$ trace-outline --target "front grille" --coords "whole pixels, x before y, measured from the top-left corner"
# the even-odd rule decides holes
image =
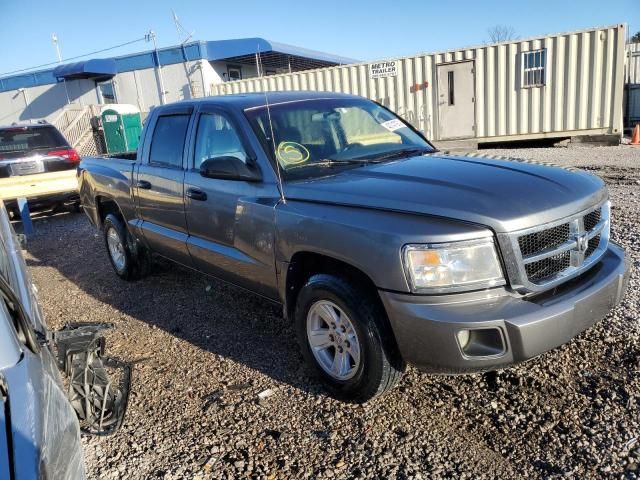
[[[570,226],[568,223],[544,230],[521,236],[518,240],[522,256],[529,256],[537,254],[545,250],[551,249],[559,246],[570,239]]]
[[[608,242],[609,207],[607,202],[585,214],[577,215],[560,222],[519,232],[507,236],[507,242],[517,261],[509,267],[509,273],[513,284],[535,291],[550,287],[575,276],[595,263],[604,252]]]
[[[600,220],[601,216],[601,208],[587,214],[583,218],[585,231],[590,231],[594,229],[594,228]]]
[[[570,267],[570,252],[566,251],[561,253],[561,254],[531,263],[525,265],[525,269],[529,280],[534,283],[539,283],[540,281],[556,275]]]
[[[589,246],[585,253],[585,258],[587,258],[591,256],[597,248],[600,243],[601,237],[600,233],[590,240],[589,241]]]

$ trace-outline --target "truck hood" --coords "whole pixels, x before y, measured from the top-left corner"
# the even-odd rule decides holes
[[[595,205],[607,197],[606,187],[600,178],[583,171],[521,160],[492,157],[473,157],[430,154],[422,156],[411,157],[388,163],[375,164],[338,171],[333,175],[286,183],[284,188],[285,198],[292,200],[309,201],[406,212],[450,218],[488,226],[497,232],[510,232],[560,219]]]

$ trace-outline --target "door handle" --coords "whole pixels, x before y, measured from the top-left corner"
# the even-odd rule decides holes
[[[192,188],[188,188],[186,191],[186,196],[191,199],[199,201],[206,201],[207,197],[206,193],[198,189]]]
[[[152,186],[150,182],[145,180],[138,180],[136,183],[136,187],[142,189],[151,189]]]

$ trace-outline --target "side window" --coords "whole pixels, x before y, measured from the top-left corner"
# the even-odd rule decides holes
[[[180,115],[170,115],[160,116],[157,121],[152,136],[149,163],[164,165],[174,167],[182,167],[182,159],[186,133],[190,116],[182,114]]]
[[[239,137],[233,125],[222,115],[213,113],[203,113],[199,119],[196,137],[194,164],[195,168],[199,168],[202,162],[207,159],[225,156],[232,156],[246,162],[247,156]]]

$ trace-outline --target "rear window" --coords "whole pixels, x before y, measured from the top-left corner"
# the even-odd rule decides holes
[[[68,147],[68,144],[62,135],[53,127],[39,127],[35,128],[29,127],[15,127],[17,128],[0,129],[0,153],[30,151],[30,150],[63,147]]]

